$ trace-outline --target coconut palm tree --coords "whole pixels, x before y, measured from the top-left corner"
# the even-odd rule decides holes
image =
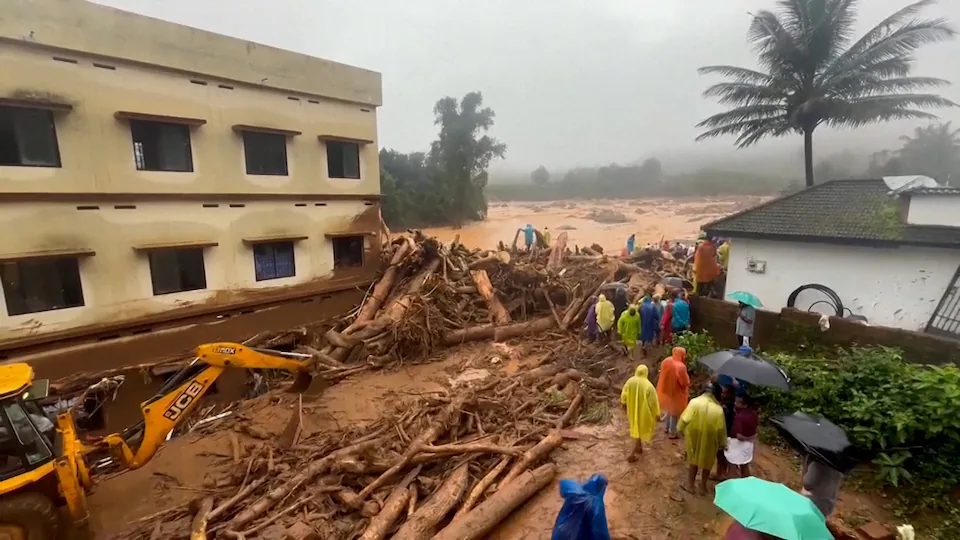
[[[822,123],[834,127],[858,127],[872,123],[902,119],[928,119],[937,117],[921,109],[956,106],[949,100],[923,90],[948,85],[943,79],[909,76],[914,63],[913,53],[921,46],[953,38],[957,32],[943,19],[918,19],[917,14],[936,0],[920,0],[891,15],[856,41],[852,40],[858,0],[779,0],[777,12],[763,10],[753,16],[748,35],[757,53],[760,70],[724,65],[700,68],[700,74],[720,74],[730,80],[709,87],[703,94],[733,108],[703,120],[698,126],[707,129],[697,140],[736,134],[738,147],[747,147],[766,137],[779,137],[795,133],[803,133],[806,186],[814,184],[813,133]]]

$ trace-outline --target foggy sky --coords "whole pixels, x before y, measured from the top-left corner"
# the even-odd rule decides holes
[[[497,115],[493,134],[508,145],[506,160],[496,167],[528,171],[541,163],[552,169],[635,160],[655,155],[680,166],[691,154],[721,158],[734,154],[733,137],[695,144],[696,122],[722,109],[714,102],[700,97],[704,88],[717,79],[698,76],[696,68],[716,63],[756,67],[746,36],[751,11],[773,7],[775,0],[481,0],[96,0],[107,5],[195,27],[378,71],[383,75],[384,106],[379,110],[379,144],[402,151],[426,150],[436,134],[431,108],[438,98],[479,90]],[[910,122],[834,132],[820,127],[815,138],[820,157],[849,148],[866,151],[898,146],[895,138],[916,126]],[[940,92],[960,104],[960,41],[922,48],[915,74],[946,78],[956,83]],[[861,0],[860,31],[911,2],[906,0]],[[801,138],[768,140],[742,156],[803,151]],[[960,28],[960,0],[942,0],[924,16],[945,16]],[[960,124],[960,109],[933,112]]]

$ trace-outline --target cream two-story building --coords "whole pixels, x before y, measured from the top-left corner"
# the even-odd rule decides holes
[[[0,341],[0,352],[85,335],[109,335],[137,331],[203,314],[241,312],[269,302],[307,298],[325,291],[364,286],[374,276],[380,259],[379,178],[376,111],[381,102],[381,79],[378,73],[145,17],[79,0],[4,0],[0,20]]]

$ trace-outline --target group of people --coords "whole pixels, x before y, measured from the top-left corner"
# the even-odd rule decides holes
[[[695,245],[685,245],[676,241],[672,245],[668,239],[658,243],[653,242],[647,244],[645,250],[659,250],[671,253],[677,260],[686,260],[693,256],[694,277],[693,290],[695,295],[702,296],[714,296],[719,293],[718,286],[719,279],[728,268],[730,248],[730,239],[722,240],[718,238],[710,238],[705,233],[701,233]],[[631,234],[627,239],[624,251],[627,256],[635,254],[636,240],[635,235]]]
[[[537,241],[536,236],[536,229],[529,223],[521,230],[524,236],[524,243],[527,250],[530,251]],[[541,233],[545,247],[549,247],[552,239],[552,235],[548,227],[545,227]]]
[[[690,305],[683,290],[668,295],[667,301],[652,293],[644,294],[639,304],[628,304],[626,287],[614,286],[612,290],[612,301],[604,293],[591,298],[585,321],[587,336],[591,342],[598,339],[609,340],[615,333],[624,347],[625,354],[631,355],[639,343],[644,355],[650,345],[672,342],[673,336],[688,331],[690,327]]]
[[[706,495],[709,479],[721,481],[734,477],[749,477],[759,428],[759,414],[748,393],[748,383],[722,375],[713,378],[696,398],[689,398],[692,383],[687,370],[687,351],[681,347],[674,347],[670,356],[661,361],[656,387],[649,379],[649,368],[641,363],[622,388],[621,401],[626,411],[634,446],[627,461],[636,461],[643,453],[643,444],[652,441],[658,422],[663,422],[668,439],[683,439],[687,473],[682,489],[694,494]],[[808,496],[826,517],[833,513],[843,476],[837,471],[805,455],[801,475],[804,495]]]

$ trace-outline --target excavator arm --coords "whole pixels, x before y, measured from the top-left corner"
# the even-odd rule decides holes
[[[140,405],[144,421],[121,433],[105,436],[95,448],[107,446],[114,460],[131,469],[142,467],[152,459],[169,434],[186,419],[224,371],[229,368],[282,370],[298,374],[293,389],[303,391],[310,382],[315,364],[305,355],[253,348],[234,343],[215,343],[198,346],[195,360],[179,372],[161,388],[159,394]],[[139,437],[140,442],[136,449],[131,448],[129,442]]]

